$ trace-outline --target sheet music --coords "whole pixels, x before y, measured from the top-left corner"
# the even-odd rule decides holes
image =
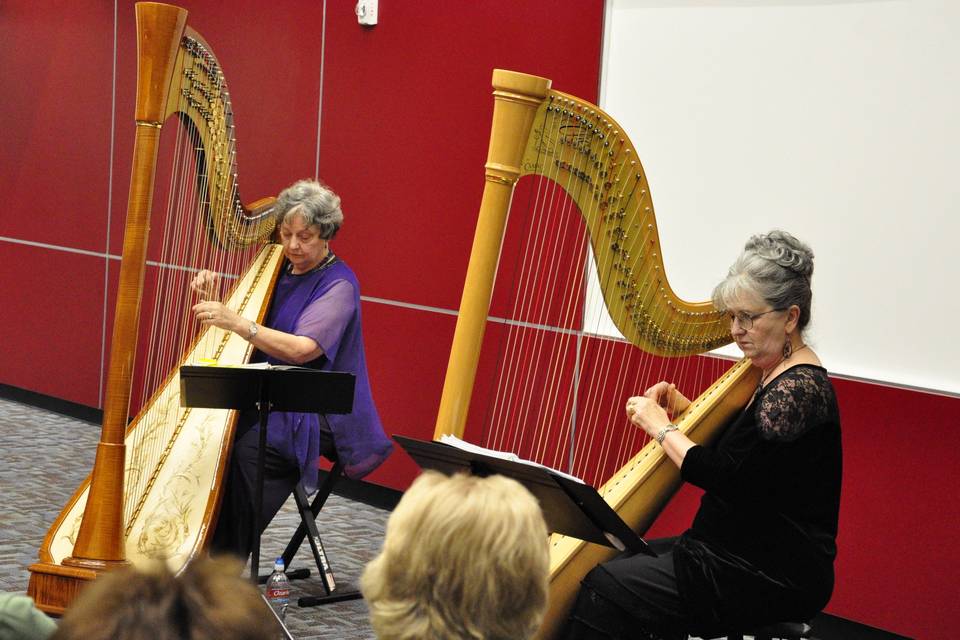
[[[524,459],[511,452],[499,451],[475,445],[449,434],[443,434],[439,440],[439,442],[470,452],[509,461],[528,465],[544,469],[563,477],[581,484],[585,484],[584,481],[577,477],[572,475],[536,462]]]
[[[267,361],[250,363],[219,363],[218,361],[204,358],[197,362],[189,363],[194,366],[216,367],[246,369],[261,370],[297,370],[314,371],[308,367],[303,367],[295,365],[289,365],[273,364]]]

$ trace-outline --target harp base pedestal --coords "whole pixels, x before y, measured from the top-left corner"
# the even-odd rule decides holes
[[[31,573],[27,593],[34,601],[37,607],[49,615],[60,616],[86,585],[96,579],[102,571],[120,566],[118,563],[112,563],[100,570],[85,567],[61,565],[47,562],[39,562],[28,567]]]

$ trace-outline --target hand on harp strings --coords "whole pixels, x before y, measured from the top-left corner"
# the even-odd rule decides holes
[[[677,390],[675,385],[662,380],[651,387],[641,396],[635,396],[628,399],[625,408],[627,418],[634,425],[640,428],[652,437],[656,437],[664,427],[671,426],[672,417],[688,408],[691,402]]]
[[[663,426],[670,425],[670,419],[665,409],[654,399],[646,396],[635,396],[628,399],[625,407],[626,415],[630,423],[641,429],[653,438]]]
[[[670,417],[674,417],[679,414],[684,412],[692,402],[678,391],[675,384],[661,381],[647,389],[644,396],[653,400],[661,407],[665,410]]]
[[[200,270],[190,282],[190,289],[204,301],[209,301],[217,299],[216,291],[219,280],[219,276],[214,272],[207,270]]]
[[[203,301],[193,306],[192,310],[197,320],[205,327],[215,327],[226,330],[239,333],[241,328],[249,323],[237,313],[221,303],[214,301]]]
[[[216,274],[208,270],[200,270],[190,283],[190,289],[202,299],[191,308],[196,318],[204,327],[215,327],[230,331],[237,331],[245,322],[241,316],[220,302],[216,293],[220,277]]]

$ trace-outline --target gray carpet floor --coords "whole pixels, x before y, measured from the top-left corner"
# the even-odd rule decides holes
[[[0,466],[0,492],[4,507],[0,520],[0,590],[11,592],[25,592],[29,578],[28,566],[37,559],[37,550],[50,525],[83,478],[91,471],[100,426],[9,400],[0,399],[0,441],[3,451]],[[382,541],[388,512],[332,494],[318,519],[318,528],[341,590],[355,589],[364,565],[377,554]],[[286,622],[293,637],[300,639],[368,640],[374,638],[365,603],[361,600],[334,603],[312,608],[297,608],[295,599],[304,595],[323,595],[323,588],[314,568],[311,578],[292,582],[291,605]],[[299,519],[292,497],[267,529],[262,542],[261,573],[271,572],[273,558],[281,554]],[[305,543],[290,568],[312,566],[312,554]]]

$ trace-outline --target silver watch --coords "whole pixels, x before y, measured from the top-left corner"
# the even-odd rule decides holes
[[[248,341],[252,341],[253,338],[257,335],[258,331],[258,326],[256,322],[251,322],[249,328],[249,334],[247,338]]]
[[[668,424],[659,431],[655,437],[655,441],[662,446],[665,436],[671,431],[676,431],[680,429],[672,424]]]

